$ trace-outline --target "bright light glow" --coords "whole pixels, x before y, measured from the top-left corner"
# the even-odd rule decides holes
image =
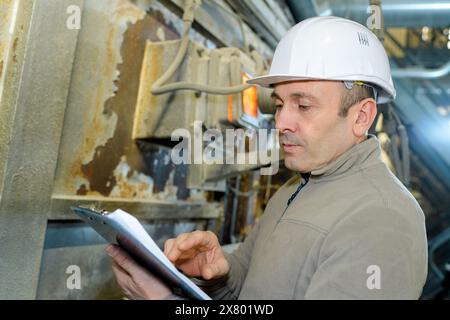
[[[445,107],[441,106],[440,106],[436,108],[438,109],[437,110],[439,114],[445,117],[446,115],[447,117],[448,111]]]
[[[430,28],[426,26],[422,28],[422,40],[424,41],[428,41],[429,39],[429,34]]]
[[[12,35],[14,32],[15,27],[17,18],[18,8],[19,4],[19,0],[16,0],[14,3],[13,10],[12,8],[12,13],[11,17],[12,17],[9,28],[9,33]]]
[[[331,13],[333,13],[331,9],[330,10],[329,8],[325,10],[318,15],[323,16],[329,16],[333,14]]]

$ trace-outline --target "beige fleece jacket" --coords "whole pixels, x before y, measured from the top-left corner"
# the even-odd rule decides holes
[[[300,183],[300,178],[292,179],[282,186],[271,199],[261,219],[238,249],[227,256],[231,269],[227,277],[219,280],[199,283],[213,299],[416,299],[420,297],[427,275],[427,242],[423,212],[411,194],[380,159],[381,151],[377,137],[371,136],[366,140],[356,145],[327,166],[312,172],[309,180],[288,207],[287,202]]]

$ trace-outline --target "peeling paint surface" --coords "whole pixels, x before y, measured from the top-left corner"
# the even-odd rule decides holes
[[[121,156],[121,161],[114,171],[114,175],[116,182],[116,184],[112,190],[110,195],[111,197],[128,198],[151,198],[153,193],[153,182],[152,178],[142,173],[138,173],[137,171],[133,171],[128,164],[125,156]]]
[[[170,160],[167,148],[160,147],[142,148],[145,142],[139,144],[132,139],[132,129],[140,76],[146,41],[174,40],[179,38],[178,28],[175,24],[175,19],[179,25],[182,21],[176,17],[166,21],[166,15],[155,9],[144,10],[126,0],[116,0],[102,1],[86,0],[82,18],[82,26],[79,37],[72,78],[72,83],[67,106],[54,192],[55,197],[74,196],[143,200],[186,201],[204,201],[203,193],[197,193],[191,200],[189,191],[186,187],[186,168],[174,166]]]

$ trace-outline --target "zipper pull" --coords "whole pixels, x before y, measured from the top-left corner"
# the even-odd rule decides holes
[[[305,175],[304,177],[303,175],[304,180],[298,187],[294,193],[291,196],[288,200],[287,203],[287,207],[289,206],[296,197],[297,195],[308,182],[309,180],[309,175]]]

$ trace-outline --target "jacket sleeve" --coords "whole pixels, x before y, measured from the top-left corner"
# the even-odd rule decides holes
[[[214,300],[233,300],[237,299],[241,290],[243,284],[246,277],[250,262],[255,241],[259,231],[260,226],[260,222],[257,222],[252,230],[246,238],[232,254],[224,253],[227,260],[230,266],[230,272],[224,277],[207,281],[196,278],[191,279]]]
[[[332,228],[322,245],[319,256],[317,270],[313,275],[305,296],[306,299],[416,299],[420,297],[427,273],[427,244],[423,213],[419,212],[400,213],[390,209],[380,207],[366,210],[349,216]]]

